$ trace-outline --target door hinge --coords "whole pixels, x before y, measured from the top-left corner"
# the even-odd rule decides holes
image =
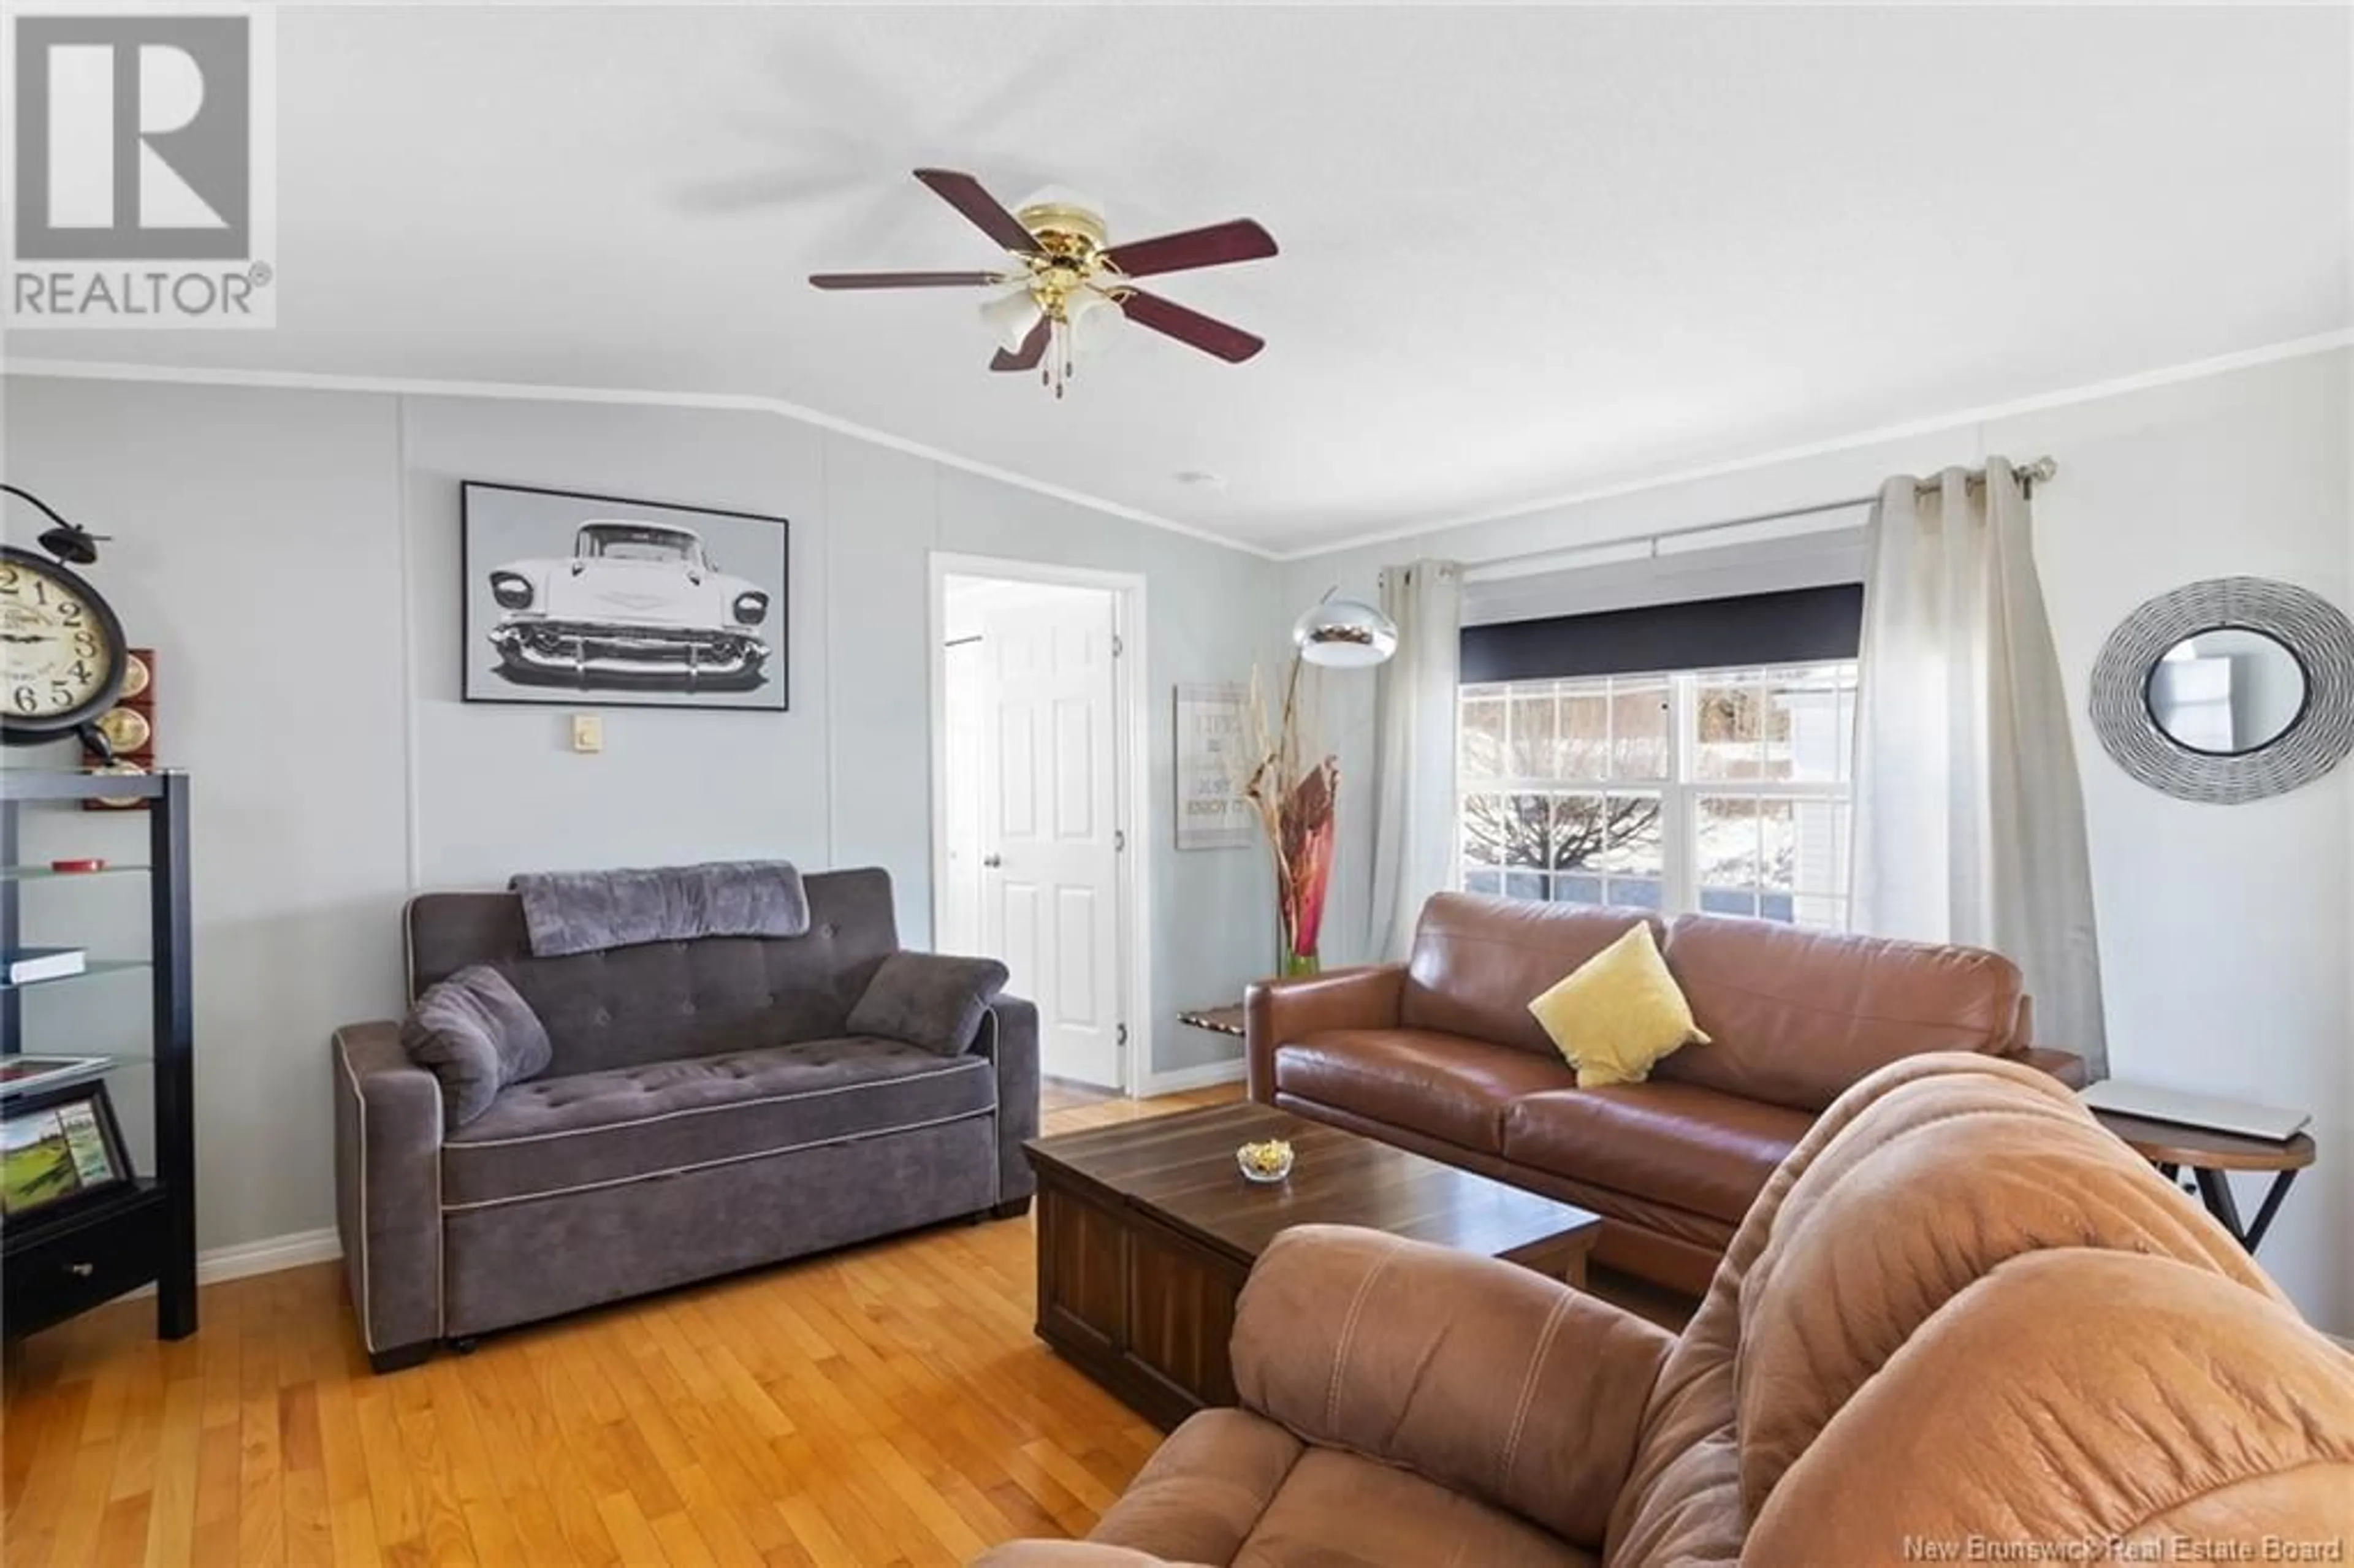
[[[1129,1044],[1129,1029],[1125,1022],[1116,1025],[1116,1044],[1124,1047]]]
[[[1121,656],[1124,652],[1124,641],[1121,636],[1115,632],[1111,638],[1111,654],[1116,658]]]
[[[1116,829],[1114,835],[1114,847],[1116,853],[1124,853],[1126,845],[1126,837],[1124,830]]]

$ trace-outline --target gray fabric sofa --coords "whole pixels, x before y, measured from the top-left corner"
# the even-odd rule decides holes
[[[897,941],[889,877],[877,869],[809,875],[810,931],[798,938],[712,938],[547,959],[530,957],[519,901],[512,893],[429,894],[411,899],[405,915],[411,996],[470,964],[499,968],[546,1025],[555,1058],[546,1074],[503,1088],[488,1111],[446,1136],[438,1081],[405,1056],[397,1022],[348,1025],[333,1037],[338,1220],[355,1314],[371,1363],[381,1372],[425,1359],[438,1343],[952,1218],[1021,1215],[1035,1186],[1020,1145],[1038,1129],[1037,1015],[1031,1002],[999,996],[966,1054],[949,1057],[889,1040],[844,1034],[848,1014]]]

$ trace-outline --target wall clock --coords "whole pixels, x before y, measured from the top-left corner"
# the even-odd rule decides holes
[[[128,651],[121,621],[101,594],[64,563],[69,558],[85,565],[96,557],[92,538],[27,493],[8,485],[6,491],[27,501],[58,524],[40,537],[52,557],[12,546],[0,546],[0,739],[11,744],[42,743],[81,730],[113,705],[127,676]]]

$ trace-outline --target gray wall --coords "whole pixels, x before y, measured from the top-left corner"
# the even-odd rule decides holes
[[[1246,679],[1282,623],[1278,570],[1264,561],[764,413],[7,377],[6,475],[114,540],[96,575],[139,642],[158,648],[160,755],[196,775],[200,1242],[214,1248],[311,1230],[331,1223],[325,1036],[340,1022],[396,1015],[401,1006],[398,906],[413,888],[500,885],[515,869],[773,854],[811,866],[883,864],[896,878],[904,939],[923,945],[930,920],[927,556],[933,549],[1134,571],[1147,577],[1154,913],[1151,1061],[1160,1073],[1232,1057],[1234,1043],[1175,1024],[1178,1005],[1228,997],[1265,968],[1273,939],[1262,856],[1244,852],[1176,854],[1169,846],[1172,783],[1171,688],[1179,682]],[[792,519],[791,712],[780,715],[606,709],[603,755],[571,754],[565,709],[467,705],[459,702],[458,481],[504,481],[782,514]],[[136,982],[94,981],[33,996],[30,1044],[135,1041],[144,1030]],[[128,880],[28,893],[28,913],[49,931],[137,928],[140,888]],[[143,822],[47,811],[28,824],[28,854],[102,853],[135,860]],[[10,755],[13,767],[64,758],[46,751]]]
[[[2110,630],[2144,599],[2202,577],[2244,573],[2290,580],[2353,609],[2354,353],[2338,351],[1523,514],[1287,563],[1285,603],[1304,603],[1333,584],[1370,595],[1380,566],[1428,555],[1475,562],[1872,493],[1888,474],[2052,453],[2061,473],[2036,495],[2038,561],[2075,721],[2074,747],[2086,798],[2113,1071],[2116,1075],[2306,1108],[2313,1113],[2320,1162],[2290,1194],[2262,1259],[2315,1322],[2343,1334],[2354,1327],[2354,1005],[2344,979],[2354,947],[2354,763],[2292,794],[2237,808],[2193,805],[2144,788],[2113,764],[2092,732],[2084,706],[2091,667]],[[1328,963],[1363,957],[1370,874],[1366,791],[1343,791]],[[1324,723],[1345,777],[1368,777],[1374,683],[1339,673],[1325,681]]]
[[[1176,1005],[1227,995],[1264,968],[1272,941],[1262,855],[1168,851],[1172,684],[1246,677],[1255,656],[1272,666],[1291,612],[1333,584],[1365,591],[1378,565],[1435,552],[1476,561],[1871,491],[1886,473],[2052,450],[2063,471],[2039,498],[2039,556],[2080,730],[2116,1071],[2312,1108],[2323,1162],[2290,1196],[2264,1257],[2312,1318],[2342,1332],[2354,1328],[2353,1031],[2354,767],[2286,797],[2242,808],[2197,807],[2147,791],[2116,770],[2080,720],[2089,665],[2115,620],[2146,597],[2200,577],[2253,571],[2354,600],[2353,355],[2339,352],[1272,567],[1262,561],[765,415],[8,378],[5,472],[116,539],[100,577],[141,641],[159,646],[164,753],[196,774],[203,1243],[217,1247],[327,1224],[326,1032],[399,1006],[396,907],[413,885],[494,885],[517,867],[755,853],[892,870],[909,941],[924,940],[929,903],[925,556],[933,548],[1141,571],[1150,577],[1155,1067],[1216,1060],[1228,1043],[1173,1024]],[[794,519],[793,712],[784,716],[610,709],[603,757],[570,755],[561,709],[467,708],[456,703],[456,480],[503,479],[783,513]],[[1339,672],[1323,683],[1324,727],[1347,778],[1327,962],[1359,955],[1364,919],[1372,677]],[[137,983],[107,980],[28,997],[34,1044],[128,1044],[144,1032]],[[58,931],[136,921],[138,885],[125,879],[27,892],[33,916]],[[38,822],[27,852],[138,855],[139,823],[72,815]]]
[[[92,576],[122,615],[133,642],[157,650],[158,738],[164,758],[194,773],[200,1245],[212,1247],[313,1229],[333,1220],[325,1033],[338,1022],[386,1014],[399,996],[400,951],[393,919],[408,880],[401,538],[393,400],[368,397],[309,397],[10,380],[5,384],[6,475],[111,541]],[[27,1047],[144,1049],[147,1000],[137,978],[106,978],[27,994]],[[23,892],[32,939],[83,941],[101,955],[143,948],[145,879],[130,877]],[[27,807],[25,858],[97,853],[125,863],[144,860],[146,820]],[[114,1085],[133,1139],[148,1123],[141,1075],[119,1075]],[[69,746],[9,751],[9,766],[71,764]],[[25,508],[10,506],[9,542],[34,531]]]

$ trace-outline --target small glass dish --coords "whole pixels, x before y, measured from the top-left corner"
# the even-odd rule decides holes
[[[1295,1153],[1291,1143],[1282,1139],[1243,1143],[1236,1150],[1237,1165],[1244,1177],[1254,1182],[1272,1184],[1287,1179],[1294,1164]]]

